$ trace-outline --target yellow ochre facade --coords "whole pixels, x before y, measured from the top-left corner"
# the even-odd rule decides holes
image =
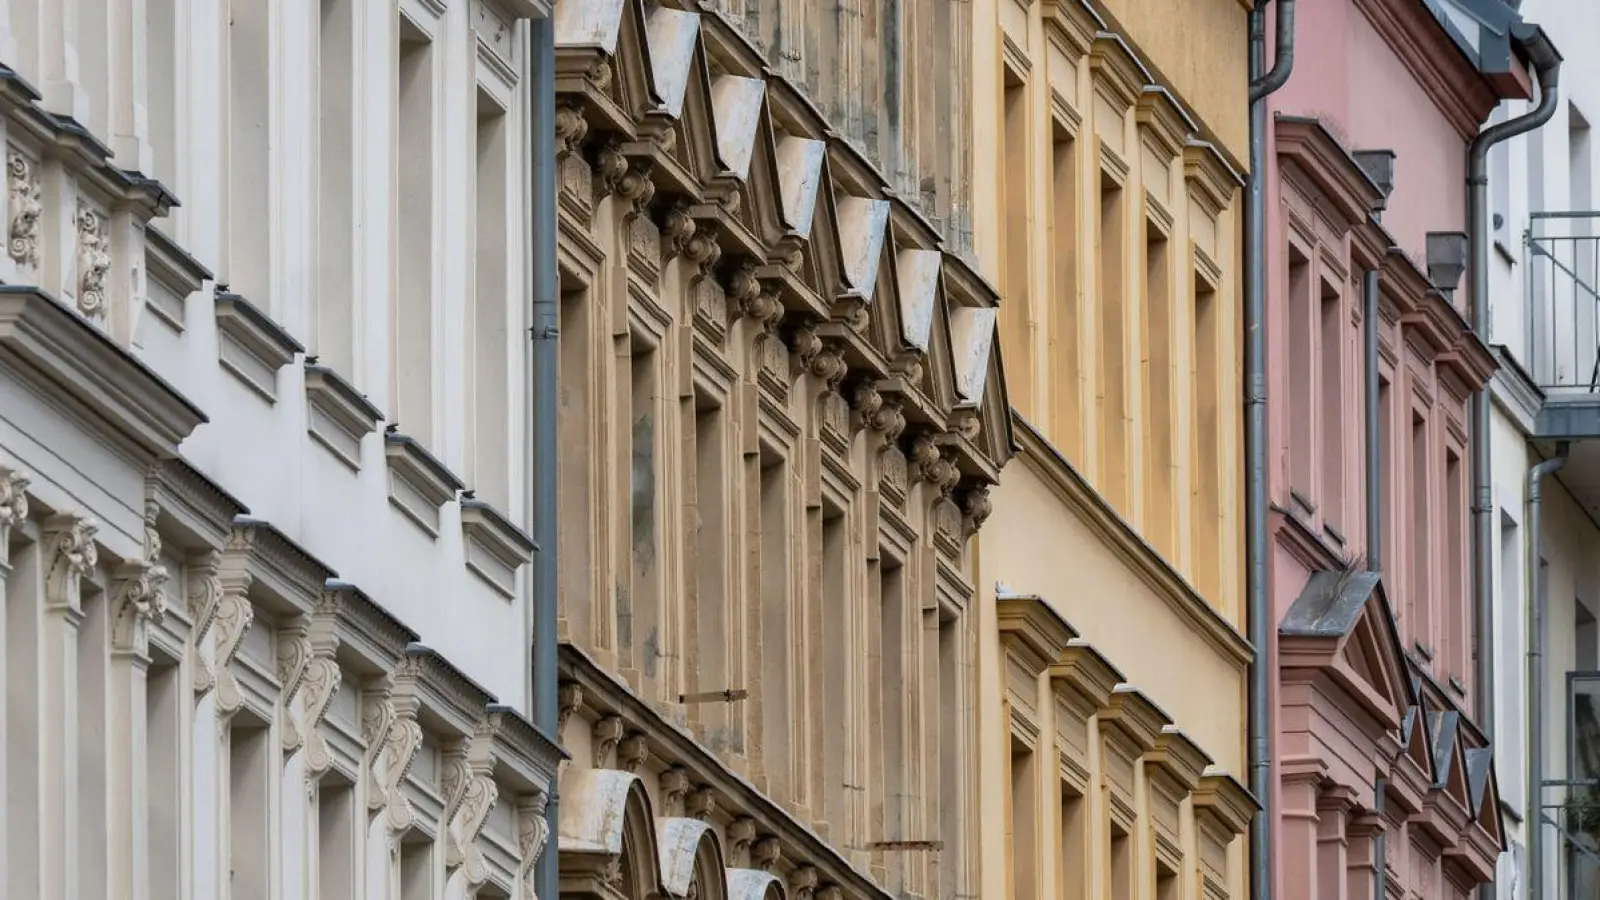
[[[999,289],[1001,342],[1018,451],[993,494],[993,513],[977,540],[979,752],[982,897],[1192,900],[1247,897],[1245,832],[1257,805],[1246,789],[1247,676],[1253,652],[1243,636],[1244,538],[1241,417],[1242,161],[1247,157],[1246,5],[1236,0],[1000,0],[973,4],[973,243],[981,273]]]

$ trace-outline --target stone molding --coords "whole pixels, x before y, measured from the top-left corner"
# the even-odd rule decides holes
[[[304,367],[305,386],[308,414],[307,429],[312,438],[354,471],[359,471],[361,460],[361,444],[365,436],[376,431],[384,415],[370,400],[341,375],[330,367],[307,361]]]
[[[234,375],[244,384],[270,402],[276,403],[278,396],[278,372],[299,354],[304,352],[304,347],[284,328],[240,294],[220,290],[215,294],[214,307],[218,336],[219,360],[223,368]]]

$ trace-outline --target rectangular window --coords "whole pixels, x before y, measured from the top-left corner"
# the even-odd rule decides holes
[[[1411,434],[1410,504],[1412,509],[1410,542],[1411,576],[1411,595],[1407,604],[1410,615],[1409,633],[1413,641],[1425,648],[1430,657],[1437,649],[1432,623],[1431,594],[1432,582],[1431,561],[1435,559],[1430,531],[1429,454],[1427,421],[1422,415],[1413,412]]]
[[[32,543],[11,548],[11,568],[6,585],[7,600],[0,612],[5,618],[5,656],[0,662],[5,668],[7,699],[3,709],[6,734],[12,736],[0,744],[0,753],[4,754],[7,781],[4,793],[7,852],[5,870],[0,876],[7,897],[41,896],[39,861],[41,850],[39,839],[40,783],[42,777],[39,754],[42,723],[38,685],[42,640],[41,625],[43,585],[40,544]]]
[[[964,740],[969,731],[969,717],[965,714],[969,685],[963,683],[963,620],[957,616],[940,616],[937,628],[937,677],[933,692],[938,704],[937,765],[934,776],[941,787],[938,792],[940,833],[947,849],[936,859],[940,872],[938,897],[959,897],[967,890],[965,876],[969,849],[967,837],[967,805],[971,780],[970,769],[963,763],[967,756]]]
[[[1522,540],[1517,522],[1500,510],[1500,556],[1497,570],[1501,581],[1499,596],[1496,600],[1497,624],[1495,639],[1499,654],[1495,680],[1499,698],[1496,736],[1492,734],[1498,759],[1508,772],[1521,771],[1523,742],[1515,737],[1525,734],[1524,685],[1525,658],[1520,651],[1523,645],[1526,573],[1523,563]],[[1502,799],[1514,809],[1522,809],[1523,795],[1522,779],[1510,778],[1500,787]]]
[[[421,839],[402,841],[400,849],[399,872],[400,889],[399,900],[435,900],[435,867],[433,861],[434,845]]]
[[[1221,582],[1220,537],[1222,526],[1222,472],[1218,460],[1222,445],[1221,416],[1224,402],[1221,391],[1220,341],[1221,333],[1215,287],[1196,270],[1195,275],[1195,326],[1192,387],[1193,433],[1191,452],[1191,475],[1194,497],[1193,509],[1192,554],[1195,584],[1202,596],[1215,597]]]
[[[1099,258],[1097,271],[1100,327],[1098,385],[1099,479],[1102,492],[1114,508],[1128,515],[1130,466],[1128,458],[1127,333],[1124,278],[1125,232],[1124,191],[1119,183],[1102,172],[1097,242]]]
[[[628,410],[630,418],[630,534],[632,587],[617,603],[619,645],[627,654],[626,668],[639,691],[653,696],[659,684],[661,660],[666,647],[657,586],[659,578],[658,499],[660,488],[658,450],[658,355],[653,348],[636,339],[630,359],[630,389]]]
[[[1291,468],[1291,490],[1296,492],[1303,512],[1314,512],[1316,479],[1314,470],[1315,448],[1315,397],[1313,376],[1316,345],[1310,260],[1292,243],[1289,248],[1288,265],[1289,290],[1288,299],[1289,352],[1286,362],[1289,373],[1289,431],[1286,437]]]
[[[756,599],[760,612],[760,654],[762,673],[763,748],[772,792],[780,798],[791,799],[790,769],[792,757],[788,737],[794,730],[794,666],[792,656],[795,638],[789,570],[791,541],[787,526],[789,513],[788,482],[788,460],[764,448],[759,473],[759,514],[760,520],[759,595]]]
[[[562,294],[560,302],[560,389],[558,397],[558,433],[561,446],[600,447],[603,439],[597,407],[603,392],[589,363],[594,351],[594,312],[588,291],[571,290]],[[560,567],[559,626],[563,636],[606,652],[617,652],[612,612],[615,589],[601,590],[595,572],[598,565],[594,543],[588,527],[563,528],[559,538]],[[567,510],[591,510],[590,515],[599,515],[599,481],[609,469],[609,460],[597,459],[602,453],[558,453],[559,481],[557,490],[560,507]]]
[[[434,45],[402,16],[397,82],[398,90],[396,243],[397,249],[395,287],[397,305],[391,323],[394,347],[391,356],[395,400],[393,416],[404,432],[437,449],[434,415],[434,337],[436,333],[434,301],[434,166],[437,107]]]
[[[108,830],[108,792],[107,697],[110,639],[109,594],[105,593],[94,600],[84,599],[84,617],[77,629],[77,714],[78,818],[80,846],[87,848],[105,847]],[[83,897],[106,897],[108,873],[105,853],[85,852],[75,860]]]
[[[1076,145],[1072,137],[1057,125],[1052,146],[1052,164],[1051,229],[1049,251],[1052,283],[1047,315],[1050,347],[1049,369],[1053,403],[1050,419],[1052,438],[1067,459],[1082,461],[1083,375],[1080,371],[1078,287],[1078,198],[1079,194]]]
[[[1177,461],[1174,451],[1175,422],[1173,356],[1174,327],[1168,259],[1169,243],[1166,235],[1148,220],[1145,224],[1144,322],[1142,330],[1146,353],[1144,370],[1145,400],[1146,471],[1144,533],[1153,546],[1170,560],[1176,560],[1175,547],[1176,515],[1179,508],[1175,491]]]
[[[1445,582],[1448,593],[1442,607],[1457,609],[1470,609],[1471,599],[1467,593],[1469,565],[1466,554],[1467,526],[1465,512],[1466,488],[1461,455],[1453,448],[1447,448],[1445,454],[1445,505],[1443,521],[1445,562],[1449,569]],[[1447,677],[1453,676],[1466,688],[1469,683],[1469,641],[1471,632],[1470,615],[1448,616],[1440,615],[1445,620],[1446,638],[1449,648],[1442,670]]]
[[[1038,818],[1036,808],[1038,791],[1035,755],[1032,749],[1013,737],[1010,759],[1010,822],[1012,855],[1011,900],[1040,900],[1038,880]]]
[[[271,207],[271,86],[270,21],[268,5],[254,0],[230,0],[227,30],[227,115],[226,270],[218,280],[226,282],[233,291],[249,298],[258,307],[277,314],[270,273],[273,217]]]
[[[1389,378],[1379,373],[1378,404],[1380,458],[1379,473],[1380,520],[1383,526],[1380,538],[1381,548],[1380,561],[1385,571],[1398,573],[1403,570],[1397,555],[1401,544],[1400,521],[1397,517],[1397,474],[1400,470],[1395,461],[1398,446],[1391,392],[1391,383]],[[1389,583],[1398,583],[1389,578]]]
[[[1135,895],[1134,872],[1134,841],[1129,833],[1113,823],[1111,827],[1110,856],[1110,874],[1111,900],[1133,900]]]
[[[695,502],[694,539],[696,583],[696,682],[686,689],[697,693],[744,687],[735,680],[732,666],[742,629],[736,626],[736,612],[730,605],[731,590],[728,553],[729,532],[725,408],[697,394],[702,405],[695,417],[695,443],[696,461],[694,491]],[[702,739],[714,749],[738,753],[744,751],[741,720],[727,704],[712,703],[691,705],[689,714],[701,723]]]
[[[231,725],[228,745],[229,785],[229,900],[267,900],[272,896],[271,873],[276,863],[267,849],[271,847],[269,790],[271,766],[275,763],[271,730],[258,723],[244,721],[236,717]]]
[[[356,814],[354,785],[325,776],[319,787],[317,812],[318,818],[318,900],[339,900],[356,896],[357,834],[358,820]]]
[[[472,452],[472,475],[479,496],[503,511],[511,508],[510,448],[512,415],[509,390],[513,379],[511,368],[510,318],[512,313],[510,283],[511,254],[508,242],[512,233],[509,170],[510,121],[503,111],[480,92],[476,147],[477,153],[475,227],[476,281],[473,299],[472,341],[474,350],[471,366],[472,402],[468,439]]]
[[[1161,862],[1157,862],[1155,876],[1155,900],[1179,900],[1179,875]]]
[[[1028,139],[1031,114],[1028,83],[1007,67],[1003,99],[1003,240],[1004,261],[1001,283],[1005,299],[1000,314],[1006,326],[1004,350],[1016,374],[1009,382],[1013,403],[1026,415],[1033,415],[1031,384],[1033,368],[1032,327],[1034,316],[1030,294],[1030,206],[1032,202]]]
[[[147,810],[150,890],[149,897],[180,897],[183,870],[182,831],[185,790],[182,764],[185,744],[181,728],[181,717],[186,691],[181,669],[174,660],[154,659],[147,673],[146,739],[147,743]]]
[[[846,785],[856,785],[851,758],[852,731],[849,726],[856,713],[851,672],[848,666],[830,663],[820,665],[822,684],[821,707],[824,713],[821,719],[822,784],[823,817],[835,828],[842,828],[848,817],[849,799]],[[851,594],[849,532],[844,511],[825,502],[822,514],[821,541],[822,547],[820,581],[822,650],[829,657],[849,646],[858,620]],[[844,832],[835,832],[835,842]]]
[[[880,605],[879,609],[880,661],[879,702],[881,717],[878,727],[882,734],[881,756],[883,825],[887,840],[908,839],[905,803],[908,790],[906,761],[909,745],[905,727],[910,684],[906,668],[908,615],[904,567],[899,561],[891,560],[885,555],[879,562]]]
[[[312,347],[320,362],[355,382],[359,380],[355,365],[356,323],[354,265],[358,252],[355,218],[356,145],[355,136],[357,117],[354,53],[356,45],[354,0],[320,0],[319,64],[317,70],[317,228],[314,329]]]
[[[1321,466],[1323,478],[1321,494],[1318,500],[1325,529],[1342,545],[1344,532],[1345,468],[1349,456],[1342,450],[1347,446],[1344,410],[1346,397],[1350,392],[1344,376],[1344,359],[1349,327],[1339,287],[1322,278],[1320,304],[1320,342],[1321,386],[1319,431],[1315,438],[1315,445],[1323,455]]]
[[[1059,900],[1086,900],[1089,896],[1091,867],[1089,863],[1089,813],[1091,805],[1088,799],[1063,782],[1061,812],[1062,845],[1058,865]]]

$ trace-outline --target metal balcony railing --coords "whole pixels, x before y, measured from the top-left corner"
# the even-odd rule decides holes
[[[1600,394],[1600,211],[1532,212],[1524,242],[1527,312],[1521,356],[1537,385],[1555,400],[1564,394]]]

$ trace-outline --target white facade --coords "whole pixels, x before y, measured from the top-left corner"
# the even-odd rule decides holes
[[[537,0],[0,0],[0,133],[7,155],[7,252],[0,256],[0,676],[5,685],[0,876],[6,896],[200,898],[526,896],[547,834],[542,813],[558,750],[529,725],[531,618],[525,434],[528,18],[549,13]]]
[[[1570,280],[1563,291],[1551,276],[1550,259],[1539,254],[1526,235],[1600,235],[1600,218],[1541,219],[1535,213],[1596,211],[1600,202],[1593,190],[1597,173],[1589,124],[1600,120],[1600,60],[1587,50],[1600,42],[1600,21],[1584,0],[1525,0],[1519,11],[1525,20],[1542,26],[1565,54],[1556,114],[1542,129],[1499,145],[1490,155],[1491,279],[1491,339],[1501,356],[1501,371],[1495,376],[1492,436],[1493,493],[1497,538],[1494,552],[1497,775],[1506,816],[1508,851],[1501,859],[1498,889],[1501,899],[1526,896],[1528,718],[1527,683],[1530,572],[1526,505],[1529,468],[1554,452],[1549,441],[1531,441],[1544,393],[1588,389],[1595,349],[1576,337],[1594,332],[1594,306],[1573,303]],[[1543,483],[1542,556],[1546,585],[1544,738],[1547,782],[1569,779],[1568,672],[1600,670],[1600,527],[1592,511],[1592,486],[1600,483],[1600,446],[1588,441],[1574,443],[1569,467]],[[1555,786],[1544,790],[1545,898],[1567,898],[1595,888],[1571,884],[1569,847],[1553,821],[1566,821],[1559,807],[1566,791]],[[1528,111],[1530,102],[1508,102],[1497,112],[1494,122]],[[1558,243],[1558,255],[1593,243]],[[1577,249],[1570,260],[1583,260],[1589,250]],[[1579,266],[1587,283],[1592,262]]]

